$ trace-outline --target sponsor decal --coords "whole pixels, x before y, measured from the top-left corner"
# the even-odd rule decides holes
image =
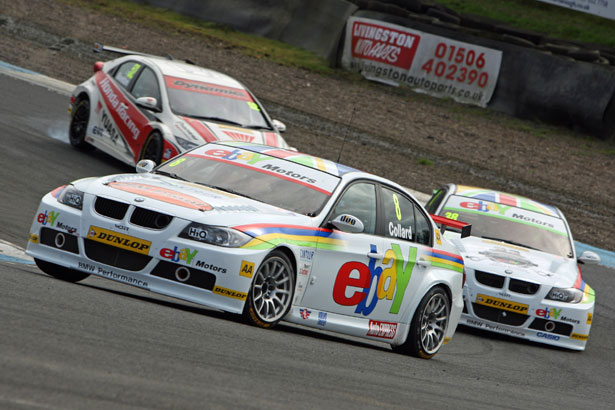
[[[109,230],[94,226],[90,226],[87,237],[88,239],[92,240],[116,247],[142,254],[147,255],[151,246],[151,242],[138,238],[119,233]]]
[[[313,260],[314,252],[313,250],[305,249],[301,249],[300,252],[300,259],[304,261],[311,261]]]
[[[305,308],[300,308],[300,315],[302,319],[306,319],[311,315],[311,311],[309,309]]]
[[[412,230],[411,226],[405,227],[398,223],[396,225],[391,222],[389,222],[388,228],[389,236],[397,238],[411,240],[412,238]]]
[[[401,247],[397,244],[392,244],[392,248],[387,250],[382,261],[382,266],[376,266],[376,259],[370,257],[368,265],[357,261],[346,262],[339,270],[333,287],[333,299],[337,304],[345,306],[356,306],[355,313],[367,316],[372,313],[379,300],[387,300],[392,301],[389,313],[395,314],[399,312],[416,260],[417,248],[409,247],[407,259],[402,256]],[[377,253],[377,246],[373,244],[369,248],[371,253]],[[382,267],[390,263],[389,267]],[[348,294],[348,287],[352,293]]]
[[[544,338],[551,340],[556,341],[560,340],[560,336],[555,335],[547,333],[541,332],[537,332],[537,337]]]
[[[523,314],[528,314],[529,305],[518,303],[503,299],[501,299],[481,294],[478,294],[476,298],[476,303],[482,305],[496,308],[512,312]]]
[[[588,340],[589,335],[578,334],[576,333],[572,333],[570,336],[571,339],[580,340]]]
[[[441,245],[442,243],[441,238],[441,234],[439,230],[436,230],[435,233],[436,241],[438,245]]]
[[[536,309],[536,315],[543,318],[557,320],[559,316],[561,313],[561,309],[551,308],[545,308],[543,309]]]
[[[355,226],[357,223],[357,219],[349,215],[341,215],[340,220],[343,223],[350,224],[348,225]]]
[[[258,212],[258,209],[250,205],[226,205],[224,206],[217,206],[216,205],[215,210],[219,211],[232,212]]]
[[[67,225],[62,222],[58,221],[55,228],[64,230],[71,234],[76,234],[77,236],[77,228],[73,227]]]
[[[39,236],[37,234],[31,233],[29,235],[29,241],[33,243],[38,244],[39,242]]]
[[[188,91],[219,96],[224,97],[247,101],[253,101],[248,92],[244,90],[236,88],[222,86],[220,85],[197,81],[168,76],[165,76],[165,81],[168,88]]]
[[[202,211],[209,211],[213,209],[211,205],[193,196],[165,188],[147,184],[132,182],[126,182],[112,181],[107,184],[109,187],[158,200],[175,205]]]
[[[202,269],[217,272],[224,274],[227,272],[227,268],[222,268],[218,266],[211,264],[207,263],[203,261],[200,260],[195,262],[195,266]]]
[[[351,52],[353,57],[363,59],[389,64],[404,69],[410,69],[416,53],[420,40],[420,36],[404,31],[398,30],[390,26],[384,26],[369,23],[365,21],[355,20],[352,25],[352,33]]]
[[[121,224],[115,224],[114,226],[115,228],[121,230],[129,232],[127,231],[129,231],[129,227],[126,226]]]
[[[126,104],[120,101],[111,84],[109,77],[106,76],[98,82],[99,87],[106,98],[106,102],[111,105],[129,132],[131,137],[135,140],[139,137],[140,131],[138,127],[133,120]]]
[[[60,214],[60,212],[50,211],[52,212],[50,212],[46,210],[42,213],[39,213],[37,217],[37,222],[41,223],[44,226],[49,224],[50,226],[54,226],[54,224],[56,220]]]
[[[136,286],[147,289],[149,286],[147,282],[139,279],[137,279],[123,273],[119,273],[112,270],[89,264],[81,262],[79,262],[78,267],[83,270],[91,272],[103,277],[117,281]]]
[[[239,275],[245,277],[252,278],[254,271],[254,267],[255,267],[254,263],[248,261],[242,260]]]
[[[565,316],[563,316],[558,319],[561,321],[568,322],[570,323],[577,324],[577,325],[581,323],[581,321],[577,319],[572,318]]]
[[[369,336],[387,339],[392,339],[395,337],[397,329],[397,323],[393,322],[386,322],[370,320],[369,323],[369,329],[366,336]]]
[[[309,263],[302,263],[300,268],[299,271],[300,275],[307,276],[308,276],[311,268],[311,264]]]
[[[498,247],[483,251],[478,253],[483,255],[492,261],[527,268],[533,267],[537,267],[538,265],[525,258],[517,249],[510,249],[503,247]],[[524,252],[528,252],[525,249]]]
[[[467,318],[466,322],[468,325],[478,327],[482,327],[484,323],[476,320],[468,319]]]
[[[223,296],[240,300],[245,300],[247,297],[247,293],[244,293],[237,291],[221,287],[216,285],[213,290],[213,293],[218,294]]]
[[[586,323],[589,325],[593,324],[592,323],[593,317],[593,313],[588,313],[587,315],[587,319]]]
[[[112,142],[116,143],[120,137],[119,133],[113,125],[112,121],[107,114],[106,110],[102,111],[101,121],[103,126],[110,138]],[[93,131],[94,135],[98,135],[94,130]],[[104,135],[100,131],[100,136]],[[97,129],[99,127],[94,127]]]
[[[317,324],[320,326],[326,326],[327,320],[327,313],[325,312],[319,312],[318,315],[318,320]]]
[[[198,250],[191,250],[190,248],[186,248],[180,249],[175,245],[173,249],[167,248],[163,248],[159,251],[159,255],[163,258],[171,260],[173,262],[185,261],[186,264],[191,264],[191,262],[194,257],[198,252]]]

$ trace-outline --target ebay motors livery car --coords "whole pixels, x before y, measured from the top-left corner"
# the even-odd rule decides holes
[[[564,216],[559,209],[522,197],[492,190],[450,184],[434,193],[426,206],[430,212],[472,224],[472,236],[461,240],[454,240],[465,262],[467,280],[464,290],[464,307],[461,324],[529,340],[584,351],[589,336],[595,301],[595,292],[583,279],[578,263],[595,263],[600,260],[597,254],[587,251],[577,259],[571,232]],[[457,235],[445,233],[447,237]]]
[[[396,183],[319,158],[288,150],[238,142],[205,144],[155,168],[147,159],[137,166],[138,173],[83,179],[56,189],[44,196],[33,221],[27,251],[45,273],[64,280],[78,281],[94,275],[241,315],[250,323],[267,328],[283,319],[308,326],[391,343],[395,350],[430,359],[452,336],[462,310],[463,262],[453,245],[442,239],[438,227],[417,201]]]
[[[278,132],[286,130],[280,121],[271,120],[260,103],[241,83],[226,75],[188,63],[152,56],[132,54],[104,63],[96,63],[94,76],[76,87],[72,94],[69,109],[72,115],[69,130],[69,139],[72,145],[84,149],[95,147],[130,165],[135,165],[140,159],[149,159],[159,164],[187,150],[208,142],[230,140],[259,143],[284,148],[289,147]]]

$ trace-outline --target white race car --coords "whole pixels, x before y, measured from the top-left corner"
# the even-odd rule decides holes
[[[441,238],[440,229],[413,196],[391,181],[305,154],[260,145],[228,142],[203,145],[155,168],[153,162],[145,159],[137,164],[137,173],[82,179],[54,190],[43,197],[33,222],[27,250],[44,273],[73,283],[93,275],[242,315],[250,323],[267,329],[282,319],[307,326],[390,343],[398,351],[425,358],[430,358],[452,337],[462,310],[463,262],[452,244]],[[460,224],[437,217],[438,223]]]
[[[264,144],[284,148],[289,147],[279,133],[285,131],[285,125],[279,121],[271,119],[253,94],[238,81],[224,74],[181,61],[126,51],[120,49],[98,45],[98,50],[110,51],[129,55],[104,63],[98,61],[94,66],[94,76],[76,87],[72,94],[69,109],[71,120],[69,128],[69,140],[73,146],[86,150],[95,147],[132,166],[142,159],[149,159],[159,164],[187,150],[208,142],[232,140]]]
[[[455,243],[464,259],[468,278],[464,290],[464,308],[460,324],[575,350],[584,350],[589,336],[595,301],[595,292],[583,279],[578,263],[596,263],[601,260],[595,252],[587,251],[577,258],[570,229],[564,216],[558,208],[518,196],[492,190],[449,184],[434,193],[426,207],[432,213],[472,224],[472,236],[464,239],[452,239],[458,234],[451,232],[444,235]]]

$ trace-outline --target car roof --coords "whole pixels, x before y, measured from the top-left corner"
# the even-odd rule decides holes
[[[346,174],[354,172],[369,175],[369,174],[351,167],[322,158],[292,150],[251,143],[240,141],[216,141],[214,144],[243,149],[263,154],[297,163],[332,175],[341,177]]]
[[[480,199],[500,204],[514,206],[519,208],[536,212],[549,216],[560,217],[561,213],[559,212],[558,208],[521,196],[500,191],[464,185],[455,185],[455,189],[452,193],[459,196],[476,199]]]
[[[178,60],[164,59],[166,58],[151,56],[130,56],[134,58],[141,58],[158,67],[161,72],[164,76],[169,76],[210,83],[223,86],[241,89],[246,89],[246,87],[238,81],[227,75],[214,70],[205,68]]]

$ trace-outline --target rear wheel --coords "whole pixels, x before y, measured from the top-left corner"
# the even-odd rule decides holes
[[[87,278],[90,274],[75,270],[63,267],[59,265],[55,264],[35,258],[34,260],[37,266],[45,273],[49,275],[58,279],[70,282],[77,282]]]
[[[146,159],[154,161],[157,165],[161,163],[163,148],[163,140],[162,136],[159,131],[155,131],[150,134],[145,143],[142,149],[140,160]]]
[[[69,128],[69,142],[75,147],[82,150],[91,150],[95,148],[85,141],[89,121],[90,111],[90,104],[88,98],[81,98],[75,105],[73,114]]]
[[[263,262],[254,276],[248,295],[244,309],[243,316],[247,322],[256,326],[264,328],[268,328],[272,327],[280,321],[288,312],[290,308],[294,291],[294,281],[295,283],[294,271],[288,258],[282,251],[273,251]]]
[[[426,359],[432,358],[438,351],[443,343],[450,316],[450,309],[451,303],[448,294],[440,287],[433,288],[425,295],[416,311],[411,324],[406,342],[402,345],[393,347],[394,351]]]

